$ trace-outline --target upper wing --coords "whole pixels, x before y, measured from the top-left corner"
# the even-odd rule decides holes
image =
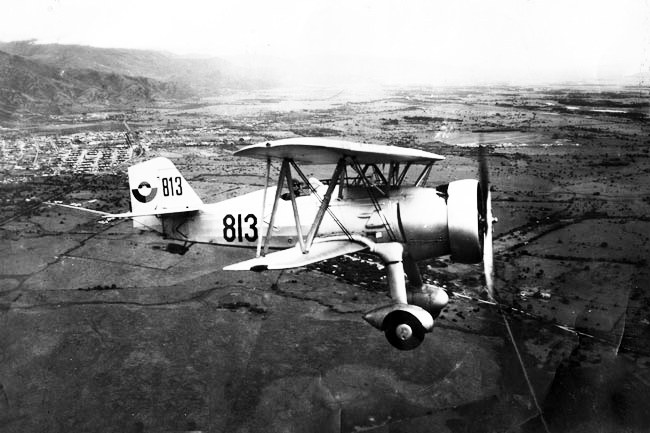
[[[395,162],[427,163],[446,159],[442,156],[421,150],[385,145],[360,143],[319,137],[306,137],[304,138],[293,138],[264,142],[248,146],[234,153],[235,155],[261,159],[283,159],[288,158],[303,164],[335,164],[343,157],[355,158],[359,164],[377,164]]]
[[[256,271],[285,269],[299,267],[340,256],[345,254],[349,254],[363,250],[367,248],[367,246],[348,239],[338,239],[334,240],[318,239],[314,241],[309,252],[304,254],[299,245],[293,247],[249,260],[224,267],[223,270],[251,270]]]

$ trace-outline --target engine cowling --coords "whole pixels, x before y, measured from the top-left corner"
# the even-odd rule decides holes
[[[416,188],[408,189],[399,202],[398,213],[399,227],[408,246],[409,255],[415,260],[419,260],[451,254],[453,260],[462,263],[481,263],[483,235],[481,228],[481,207],[483,202],[478,181],[473,179],[463,179],[433,188]]]
[[[452,260],[462,263],[479,263],[482,259],[482,244],[483,238],[481,230],[481,193],[478,181],[473,179],[465,179],[449,183],[447,190],[447,207],[449,242]]]

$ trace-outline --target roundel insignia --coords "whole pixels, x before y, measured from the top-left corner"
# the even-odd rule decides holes
[[[142,203],[147,203],[152,201],[155,197],[157,192],[157,188],[152,188],[150,184],[146,181],[140,183],[137,189],[132,189],[131,191],[136,200]]]

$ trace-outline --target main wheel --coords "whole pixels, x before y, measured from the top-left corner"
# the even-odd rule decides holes
[[[405,311],[397,310],[388,314],[384,320],[384,332],[387,339],[391,345],[400,350],[412,350],[418,347],[424,339],[425,330],[419,320],[414,315]]]

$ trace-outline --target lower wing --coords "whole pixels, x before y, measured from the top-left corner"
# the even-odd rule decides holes
[[[358,252],[368,248],[366,245],[354,241],[347,238],[343,239],[329,239],[325,238],[315,240],[308,253],[303,253],[299,244],[291,248],[224,267],[224,270],[248,270],[257,271],[286,269],[304,266],[343,255]]]

